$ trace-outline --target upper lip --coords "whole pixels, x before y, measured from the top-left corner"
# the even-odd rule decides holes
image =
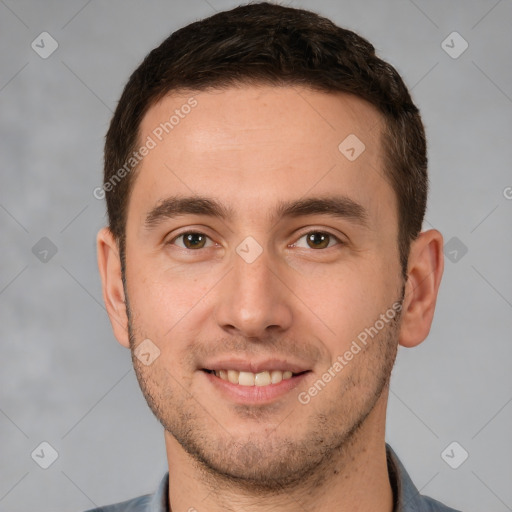
[[[265,371],[273,371],[277,370],[282,371],[290,371],[293,373],[302,373],[311,369],[302,364],[288,361],[281,359],[252,360],[231,358],[233,359],[221,359],[207,363],[200,368],[207,370],[212,370],[216,371],[223,370],[233,370],[246,372],[259,373]]]

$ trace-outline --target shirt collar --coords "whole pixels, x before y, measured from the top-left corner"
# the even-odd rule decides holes
[[[161,481],[157,490],[153,495],[146,508],[146,512],[170,512],[168,489],[169,489],[169,473],[166,473]]]
[[[398,457],[390,446],[386,444],[387,463],[390,482],[393,491],[394,501],[394,507],[393,512],[419,512],[424,510],[422,503],[422,498],[420,494]]]

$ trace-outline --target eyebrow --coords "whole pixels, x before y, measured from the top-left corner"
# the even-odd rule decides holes
[[[336,196],[306,198],[293,201],[280,202],[271,218],[275,220],[287,217],[297,217],[311,215],[327,215],[352,221],[364,227],[369,227],[369,215],[367,210],[360,204],[348,197],[336,195]]]
[[[283,218],[289,217],[293,218],[311,215],[328,215],[333,217],[346,219],[367,228],[369,227],[369,218],[368,211],[359,203],[345,196],[336,195],[324,197],[314,197],[289,201],[280,201],[268,219],[273,223]],[[147,215],[145,221],[146,228],[150,229],[154,228],[167,219],[171,219],[185,214],[202,215],[228,220],[234,218],[234,211],[212,198],[200,196],[174,196],[165,199],[158,203]]]
[[[203,215],[220,218],[226,220],[233,216],[233,212],[228,208],[217,201],[206,197],[194,196],[185,197],[183,196],[174,196],[165,199],[157,204],[147,215],[145,221],[146,227],[150,229],[156,226],[165,220],[188,214]]]

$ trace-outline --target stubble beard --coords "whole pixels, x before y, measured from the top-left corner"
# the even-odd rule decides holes
[[[127,301],[129,331],[132,359],[139,384],[150,409],[168,433],[173,436],[186,452],[197,464],[206,482],[214,486],[222,482],[226,486],[257,494],[266,493],[279,494],[299,489],[314,488],[324,482],[328,472],[343,470],[344,461],[354,445],[359,431],[383,394],[387,390],[397,351],[401,312],[380,331],[354,359],[359,371],[353,371],[346,376],[343,371],[328,386],[339,386],[336,400],[325,400],[318,413],[307,418],[301,437],[294,439],[278,433],[287,426],[287,418],[307,411],[308,407],[297,403],[293,411],[280,415],[282,423],[270,433],[265,432],[265,423],[255,418],[262,434],[249,435],[245,438],[237,438],[229,433],[229,425],[222,425],[222,418],[214,417],[201,402],[185,390],[167,368],[145,367],[134,357],[134,347],[146,337],[139,334],[134,325]],[[317,407],[325,390],[315,397]],[[361,397],[360,391],[363,387],[366,393]],[[289,432],[296,432],[289,423]],[[403,302],[403,290],[399,303]]]

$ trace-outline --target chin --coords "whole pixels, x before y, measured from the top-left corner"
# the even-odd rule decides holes
[[[334,446],[326,446],[323,440],[309,436],[303,439],[277,438],[270,434],[248,435],[246,440],[235,440],[228,434],[219,437],[218,433],[210,438],[206,436],[182,439],[172,434],[186,451],[196,462],[202,471],[206,479],[210,479],[213,485],[221,479],[227,484],[250,491],[281,492],[286,488],[301,487],[314,475],[318,475],[322,466],[328,467]],[[340,438],[336,444],[344,442]]]

